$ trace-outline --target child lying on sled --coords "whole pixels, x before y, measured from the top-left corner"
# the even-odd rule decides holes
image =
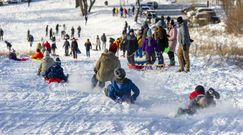
[[[200,85],[199,85],[194,89],[196,90],[192,92],[189,97],[190,101],[190,103],[188,107],[186,108],[179,108],[177,113],[177,117],[178,115],[187,114],[191,115],[195,114],[198,109],[205,108],[211,106],[215,106],[216,104],[214,98],[218,99],[220,98],[220,94],[212,88],[205,92],[204,87]]]

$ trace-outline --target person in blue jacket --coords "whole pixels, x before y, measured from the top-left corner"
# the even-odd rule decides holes
[[[140,92],[138,88],[130,79],[126,78],[126,73],[124,69],[122,68],[116,68],[114,71],[115,79],[111,83],[104,91],[106,96],[110,97],[111,99],[118,103],[121,103],[125,101],[125,102],[130,103],[134,103],[134,102],[137,98],[138,97]],[[132,93],[133,91],[133,95]]]
[[[61,62],[59,58],[56,58],[56,61],[53,66],[52,66],[46,71],[45,76],[46,77],[49,79],[52,78],[58,78],[65,81],[66,83],[68,76],[65,76],[63,70],[63,68],[61,66]]]

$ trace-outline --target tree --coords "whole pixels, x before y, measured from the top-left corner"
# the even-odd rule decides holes
[[[137,0],[136,3],[137,6],[138,4],[138,7],[135,17],[134,21],[137,22],[138,18],[141,8],[140,0]]]
[[[97,0],[88,0],[90,1],[86,0],[77,0],[75,1],[75,5],[76,9],[78,7],[80,7],[81,12],[83,16],[85,16],[89,13],[90,13],[93,6],[96,1]]]

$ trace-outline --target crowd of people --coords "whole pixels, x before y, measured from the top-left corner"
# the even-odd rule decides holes
[[[117,103],[127,102],[128,103],[134,103],[139,95],[140,91],[136,84],[131,80],[126,77],[126,71],[122,67],[119,58],[119,50],[123,51],[121,57],[126,57],[129,65],[134,65],[138,64],[135,58],[145,58],[146,65],[153,65],[157,61],[159,66],[165,66],[164,55],[163,53],[167,53],[170,60],[169,66],[175,66],[176,63],[175,58],[175,52],[178,57],[179,67],[178,72],[190,72],[190,64],[189,51],[192,40],[189,33],[187,22],[181,17],[177,18],[178,29],[175,21],[167,17],[166,20],[162,16],[152,28],[149,25],[147,21],[136,31],[130,27],[125,20],[125,25],[120,37],[116,38],[117,39],[110,37],[109,40],[104,32],[101,36],[97,35],[95,41],[94,51],[103,51],[103,52],[97,61],[94,69],[94,73],[91,79],[91,84],[92,88],[98,87],[103,89],[105,95],[113,100]],[[45,31],[45,36],[49,38],[48,40],[37,43],[36,52],[31,58],[37,60],[41,60],[37,73],[37,75],[44,77],[49,83],[54,82],[68,82],[68,74],[65,75],[62,67],[61,66],[61,61],[59,57],[54,58],[49,54],[56,54],[57,45],[56,44],[56,36],[60,34],[62,39],[64,40],[63,47],[65,56],[69,56],[72,55],[74,59],[77,59],[79,53],[81,53],[77,40],[75,36],[81,37],[81,26],[76,27],[77,31],[75,34],[75,28],[72,27],[70,37],[66,32],[66,27],[63,23],[63,30],[60,32],[59,28],[61,25],[57,24],[54,33],[52,28],[47,25]],[[190,94],[190,105],[186,108],[179,108],[177,115],[188,114],[193,115],[198,109],[207,107],[216,104],[214,98],[219,99],[219,93],[211,88],[205,93],[204,87],[199,85],[195,89],[195,91]],[[9,52],[9,58],[14,60],[21,61],[17,56],[15,50],[10,48],[13,46],[7,40],[6,42]],[[126,17],[127,13],[126,8],[120,7],[120,11],[116,8],[113,9],[113,15],[117,17],[119,12],[121,17]],[[87,39],[84,45],[86,52],[86,56],[90,58],[90,53],[92,46],[90,39]],[[35,38],[31,35],[29,29],[27,32],[27,36],[31,48]],[[0,39],[3,40],[3,30],[0,28]],[[134,14],[134,9],[132,8],[131,13]],[[105,88],[107,82],[111,83]],[[49,43],[50,40],[52,44]]]
[[[114,16],[118,16],[126,18],[129,17],[133,16],[135,13],[135,7],[133,4],[131,8],[130,7],[128,8],[120,6],[120,8],[114,7],[112,10],[112,15]]]

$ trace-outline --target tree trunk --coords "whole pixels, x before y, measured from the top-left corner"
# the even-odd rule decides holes
[[[79,7],[80,5],[80,1],[79,0],[75,0],[75,8]]]
[[[139,8],[137,10],[134,21],[137,22],[138,20],[139,13],[141,9],[140,0],[137,0],[136,4],[138,4]]]

